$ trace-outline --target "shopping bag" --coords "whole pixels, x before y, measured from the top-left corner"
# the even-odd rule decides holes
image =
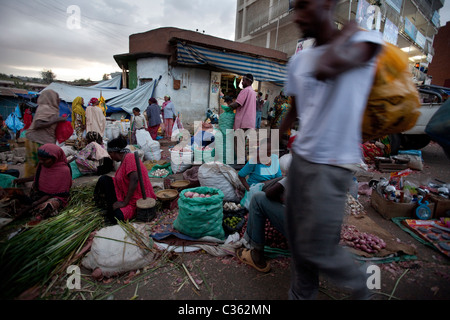
[[[9,115],[8,116],[5,122],[6,126],[12,131],[15,133],[23,129],[24,125],[23,123],[16,114],[15,112],[14,112]]]
[[[175,138],[177,140],[180,134],[180,129],[178,125],[178,116],[174,122],[172,129],[172,138]]]
[[[413,77],[409,67],[408,56],[397,47],[389,43],[385,43],[382,50],[377,59],[377,68],[373,84],[363,118],[362,127],[363,142],[373,139],[376,139],[391,134],[400,133],[411,129],[415,124],[420,114],[419,110],[421,106],[418,91],[413,81]]]

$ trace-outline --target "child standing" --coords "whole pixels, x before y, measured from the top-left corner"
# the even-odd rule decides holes
[[[140,110],[140,109],[136,107],[134,108],[133,109],[133,115],[131,121],[132,142],[130,143],[135,144],[137,143],[136,137],[136,134],[137,130],[143,129],[147,129],[147,124],[144,115],[141,115]]]

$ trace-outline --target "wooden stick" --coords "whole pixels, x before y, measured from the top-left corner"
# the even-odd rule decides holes
[[[197,284],[196,284],[194,280],[183,263],[182,262],[182,266],[184,269],[189,278],[196,288],[197,290],[201,290],[200,289]]]

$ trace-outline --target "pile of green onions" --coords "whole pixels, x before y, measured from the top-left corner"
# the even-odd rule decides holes
[[[0,244],[0,299],[13,299],[28,289],[37,286],[43,286],[56,274],[61,271],[63,266],[67,266],[67,261],[73,259],[82,248],[91,233],[104,225],[104,218],[100,209],[96,208],[93,199],[93,189],[86,186],[72,189],[71,199],[67,206],[59,215],[43,221],[39,225],[32,226],[5,242]],[[75,260],[70,262],[74,264]]]

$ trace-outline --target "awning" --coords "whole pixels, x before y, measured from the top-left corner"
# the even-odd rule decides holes
[[[107,112],[118,112],[123,110],[130,114],[134,114],[132,111],[134,107],[138,107],[142,113],[148,106],[148,101],[152,94],[155,81],[151,81],[140,86],[135,89],[125,93],[112,99],[106,101],[107,108]]]
[[[255,80],[260,81],[274,82],[280,84],[284,84],[287,73],[285,63],[281,63],[262,57],[257,58],[235,53],[227,52],[222,52],[218,50],[214,50],[191,44],[184,44],[178,40],[177,45],[177,63],[185,65],[209,65],[226,71],[235,73],[240,75],[244,75],[248,73],[252,74]]]

